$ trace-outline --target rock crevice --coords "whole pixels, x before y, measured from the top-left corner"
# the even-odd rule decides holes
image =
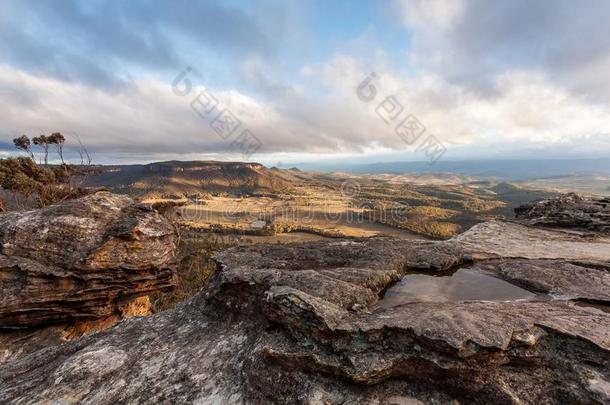
[[[150,313],[150,303],[147,297],[150,293],[171,288],[175,285],[175,240],[172,225],[157,213],[138,204],[129,198],[104,192],[98,193],[38,210],[0,215],[0,362],[12,359],[42,347],[110,327],[122,318]]]
[[[390,238],[277,245],[236,246],[217,255],[218,269],[202,292],[176,309],[145,318],[127,320],[111,330],[26,355],[5,365],[0,372],[0,402],[34,401],[98,403],[124,402],[197,403],[448,403],[454,400],[464,403],[606,403],[610,401],[610,313],[576,303],[580,301],[608,302],[610,287],[610,239],[600,231],[593,238],[565,229],[549,230],[513,222],[495,221],[478,225],[460,236],[444,242],[394,240]],[[412,271],[440,273],[456,266],[487,274],[545,295],[545,299],[494,301],[408,301],[388,309],[376,305],[387,287]],[[96,365],[102,362],[109,364],[102,370]]]

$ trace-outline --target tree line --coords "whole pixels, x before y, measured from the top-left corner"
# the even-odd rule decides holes
[[[88,174],[92,173],[90,157],[85,147],[80,143],[79,153],[81,157],[81,165],[75,165],[68,163],[64,160],[64,147],[66,140],[62,133],[56,132],[49,135],[42,135],[31,138],[26,135],[22,135],[13,139],[14,146],[28,155],[26,156],[15,157],[0,159],[0,187],[13,197],[11,205],[0,196],[0,211],[5,211],[10,208],[17,209],[29,209],[33,203],[38,208],[54,203],[83,195],[86,191],[80,187]],[[49,156],[50,150],[54,150],[60,162],[59,164],[49,165]],[[39,163],[36,162],[34,147],[39,149]]]
[[[65,142],[65,138],[61,133],[57,132],[49,135],[40,135],[31,139],[26,135],[22,135],[19,137],[13,139],[14,146],[28,153],[30,157],[34,160],[34,153],[32,149],[32,144],[41,148],[44,156],[44,164],[48,165],[49,148],[52,144],[56,147],[57,153],[63,165],[64,164],[63,149]]]

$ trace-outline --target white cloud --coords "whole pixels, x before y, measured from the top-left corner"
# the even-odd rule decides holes
[[[548,79],[578,95],[587,97],[595,101],[610,102],[610,25],[606,23],[610,10],[610,2],[603,0],[585,0],[578,2],[567,0],[558,0],[551,2],[516,0],[458,0],[452,1],[396,0],[394,4],[406,28],[410,30],[412,38],[411,58],[415,65],[422,69],[435,71],[453,82],[478,91],[485,95],[493,94],[496,76],[512,70],[526,70],[543,71]]]
[[[356,96],[356,86],[372,71],[377,72],[378,102],[385,96],[395,94],[408,112],[413,114],[455,154],[481,155],[486,150],[567,150],[582,153],[610,153],[610,30],[604,20],[609,2],[586,0],[586,7],[562,0],[541,7],[540,2],[459,0],[396,0],[394,6],[411,39],[407,67],[395,51],[362,39],[367,45],[342,48],[326,60],[294,68],[299,77],[291,77],[286,60],[277,61],[263,52],[246,53],[236,64],[241,77],[229,86],[213,90],[215,96],[263,142],[260,152],[267,154],[348,153],[395,150],[413,152],[375,112],[375,103],[365,104]],[[141,77],[124,87],[110,88],[87,81],[80,83],[5,64],[0,66],[1,137],[8,143],[13,136],[23,133],[34,135],[53,131],[76,132],[93,149],[108,156],[121,152],[148,157],[173,155],[240,158],[226,152],[231,140],[222,140],[188,105],[194,95],[179,98],[171,91],[170,84],[159,76]]]
[[[480,142],[488,144],[518,141],[525,147],[536,145],[551,147],[555,144],[581,142],[582,138],[606,136],[610,144],[610,112],[607,105],[592,103],[551,82],[543,72],[527,71],[511,71],[498,75],[493,83],[497,91],[493,97],[483,97],[477,92],[449,81],[438,74],[421,72],[417,77],[409,77],[398,71],[378,73],[379,79],[377,83],[381,97],[395,94],[409,112],[415,114],[428,130],[449,145],[471,145],[475,149]],[[318,74],[327,82],[340,89],[353,87],[357,77],[363,78],[369,73],[358,69],[358,62],[354,60],[347,66],[349,58],[341,57],[318,70]],[[380,119],[368,109],[367,122]],[[388,129],[384,129],[391,136],[396,136]],[[380,138],[383,144],[392,144]]]
[[[408,27],[416,27],[419,29],[425,29],[432,32],[438,32],[442,33],[452,26],[456,20],[460,18],[464,10],[464,0],[395,0],[395,6],[404,22]]]
[[[517,142],[522,148],[567,146],[582,147],[583,138],[610,139],[610,113],[604,104],[593,105],[550,82],[543,72],[515,71],[499,75],[496,80],[497,94],[493,97],[483,97],[434,73],[421,73],[415,77],[403,76],[400,71],[378,72],[378,98],[371,104],[365,104],[356,96],[356,86],[370,73],[356,57],[338,55],[326,64],[304,67],[308,73],[305,88],[309,82],[325,89],[319,95],[296,90],[276,100],[263,102],[234,89],[214,92],[215,96],[261,140],[263,153],[347,153],[377,150],[403,150],[413,152],[375,112],[375,106],[387,95],[395,94],[408,112],[415,114],[422,123],[449,148],[474,150],[484,144],[490,146]],[[57,130],[78,133],[88,146],[105,154],[118,151],[141,155],[179,154],[183,153],[208,155],[213,154],[220,158],[236,158],[235,154],[226,154],[230,141],[221,139],[210,128],[208,124],[191,110],[189,103],[197,92],[185,97],[176,97],[168,84],[155,79],[143,80],[120,92],[110,93],[82,85],[29,75],[6,66],[0,66],[0,87],[9,91],[0,93],[0,102],[7,107],[0,111],[0,115],[6,140],[19,133],[39,134]]]

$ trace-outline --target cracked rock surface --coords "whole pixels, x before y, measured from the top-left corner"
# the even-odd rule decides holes
[[[217,256],[218,269],[208,285],[195,297],[175,309],[144,318],[126,320],[111,329],[58,346],[45,348],[5,364],[0,371],[0,403],[60,402],[65,403],[307,403],[311,404],[370,403],[384,404],[507,403],[608,403],[610,399],[610,316],[608,309],[610,285],[610,238],[601,233],[585,234],[566,229],[547,229],[511,222],[496,221],[480,224],[450,241],[407,241],[384,238],[277,245],[259,245],[230,248]],[[531,300],[497,301],[408,301],[388,309],[377,305],[387,290],[408,273],[445,274],[458,268],[467,269],[496,277],[538,294]]]
[[[111,326],[110,320],[129,315],[147,313],[149,304],[147,294],[172,287],[175,282],[174,258],[176,249],[172,225],[156,212],[139,205],[127,197],[100,192],[85,197],[37,210],[10,213],[0,216],[0,326],[0,362],[13,357],[16,349],[12,342],[27,341],[17,352],[29,351],[34,347],[56,339],[59,334],[39,330],[43,326],[80,323],[81,328],[94,328],[92,322],[100,321],[96,327]]]
[[[574,193],[570,193],[557,198],[548,199],[522,205],[515,210],[517,217],[530,224],[552,227],[567,227],[610,234],[610,198],[605,198],[585,199]]]

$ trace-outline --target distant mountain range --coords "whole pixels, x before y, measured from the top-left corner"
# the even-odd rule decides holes
[[[610,189],[610,159],[577,160],[529,160],[443,161],[431,166],[423,162],[395,162],[366,164],[298,165],[307,173],[295,168],[288,169],[268,168],[258,163],[206,161],[172,161],[130,165],[97,166],[99,174],[87,179],[86,186],[107,188],[117,192],[141,196],[173,196],[196,195],[202,193],[224,193],[280,192],[302,182],[333,180],[355,176],[373,181],[384,181],[425,185],[445,185],[470,183],[480,180],[488,180],[495,184],[503,182],[517,182],[538,188],[599,194],[607,194]],[[315,175],[314,170],[324,172]]]
[[[487,178],[496,178],[514,181],[519,181],[561,176],[590,174],[591,175],[610,175],[610,158],[606,159],[544,160],[481,160],[459,161],[439,161],[430,166],[427,162],[394,162],[361,164],[339,163],[326,164],[322,163],[306,163],[295,165],[301,169],[329,172],[336,171],[355,173],[392,173],[396,174],[411,173],[438,172],[452,173]]]

